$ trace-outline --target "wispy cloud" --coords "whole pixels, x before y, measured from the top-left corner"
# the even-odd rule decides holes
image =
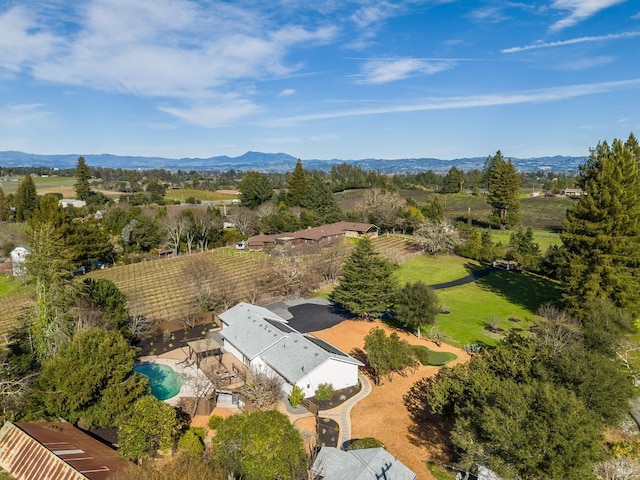
[[[174,116],[189,124],[209,128],[213,128],[227,126],[236,122],[240,119],[258,113],[263,108],[248,99],[236,98],[209,104],[197,104],[185,107],[159,107],[160,111]]]
[[[552,8],[564,11],[569,11],[569,15],[553,24],[550,28],[553,31],[558,31],[575,25],[581,22],[607,8],[624,2],[627,0],[556,0],[551,4]]]
[[[418,74],[427,75],[433,74],[453,67],[457,63],[453,60],[428,60],[413,58],[403,58],[399,59],[375,59],[369,60],[362,65],[362,73],[354,76],[355,82],[362,84],[384,84],[404,79]]]
[[[41,119],[50,115],[50,112],[44,111],[42,109],[43,105],[38,103],[33,104],[20,104],[5,106],[7,107],[0,108],[0,126],[3,128],[12,129],[24,127],[37,120]]]
[[[283,90],[277,95],[280,97],[285,97],[294,95],[296,93],[295,89],[288,88]]]
[[[551,102],[567,100],[573,98],[621,90],[626,88],[631,89],[640,88],[640,78],[631,80],[585,84],[581,84],[518,92],[501,93],[460,97],[430,98],[413,102],[409,104],[386,105],[375,108],[366,108],[335,111],[273,119],[267,122],[270,126],[288,126],[303,122],[339,118],[361,116],[437,110],[444,110],[508,105]]]
[[[611,34],[600,36],[586,36],[567,40],[551,42],[543,42],[522,46],[513,47],[501,50],[501,53],[507,54],[537,49],[558,47],[583,43],[602,42],[611,40],[632,38],[640,36],[640,32],[623,32],[621,33]]]

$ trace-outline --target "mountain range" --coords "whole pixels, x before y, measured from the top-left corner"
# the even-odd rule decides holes
[[[111,155],[112,154],[83,154],[88,166],[99,167],[148,170],[155,169],[197,171],[226,171],[232,169],[244,171],[253,170],[263,172],[283,172],[292,171],[298,158],[285,153],[266,153],[250,151],[237,157],[221,156],[206,158],[173,158]],[[301,160],[305,169],[328,171],[335,165],[346,163],[368,170],[374,170],[386,174],[416,173],[431,170],[437,173],[446,173],[452,166],[464,171],[483,168],[486,157],[473,157],[448,160],[428,158],[377,159],[373,158],[352,160],[334,159],[315,159]],[[75,168],[79,154],[42,155],[13,151],[0,151],[0,167],[42,167],[54,169],[64,169]],[[520,172],[550,171],[558,173],[575,173],[587,157],[557,156],[548,157],[512,158],[513,163]]]

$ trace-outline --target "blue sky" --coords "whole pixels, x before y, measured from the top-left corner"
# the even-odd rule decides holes
[[[0,149],[43,154],[112,154],[173,157],[237,156],[247,151],[284,152],[303,159],[330,159],[433,157],[445,159],[494,154],[499,148],[505,156],[584,155],[600,141],[640,134],[640,2],[633,0],[442,1],[278,0],[0,0]]]

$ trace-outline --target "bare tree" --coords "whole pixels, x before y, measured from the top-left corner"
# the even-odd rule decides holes
[[[242,392],[245,397],[253,403],[261,410],[272,406],[281,398],[282,394],[283,380],[279,377],[263,369],[256,368],[252,368],[242,388]]]
[[[145,312],[144,304],[138,296],[130,294],[127,299],[127,304],[129,312],[129,316],[128,327],[131,333],[132,337],[138,339],[142,338],[148,334],[153,324],[152,320],[148,318]]]
[[[273,249],[271,259],[271,267],[272,289],[276,295],[289,295],[294,294],[299,295],[311,289],[314,284],[312,273],[309,268],[303,257],[298,250],[290,246],[278,245]]]
[[[612,458],[595,465],[594,472],[598,480],[632,480],[640,478],[640,464],[639,460],[622,457],[620,458]]]
[[[13,365],[4,357],[0,362],[0,404],[2,405],[3,419],[7,419],[12,416],[20,407],[24,405],[24,398],[39,372],[34,372],[27,375],[23,375],[19,373],[17,367]]]
[[[539,307],[538,314],[544,319],[537,323],[538,330],[537,335],[543,344],[547,346],[552,354],[556,355],[562,351],[568,346],[581,341],[582,336],[580,323],[565,311],[550,303],[545,303]]]
[[[162,219],[161,224],[167,236],[167,243],[170,248],[172,248],[174,255],[178,255],[180,242],[188,225],[187,218],[180,212],[176,210],[170,210],[164,218]]]
[[[357,208],[362,212],[363,216],[369,218],[380,227],[386,230],[394,230],[401,207],[407,202],[396,192],[375,188],[366,191]]]
[[[230,218],[236,229],[243,237],[248,237],[254,234],[257,230],[259,222],[258,215],[251,209],[244,207],[240,207]]]
[[[616,355],[621,361],[626,370],[628,371],[634,385],[637,386],[640,384],[640,373],[633,363],[631,357],[636,357],[636,352],[640,351],[640,346],[633,342],[627,339],[623,339],[618,346],[616,350]]]
[[[321,269],[323,277],[326,282],[332,283],[338,280],[346,255],[346,250],[343,244],[336,244],[323,249],[321,256],[322,260]]]

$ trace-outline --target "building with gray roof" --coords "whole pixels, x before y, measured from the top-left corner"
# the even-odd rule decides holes
[[[373,448],[345,451],[330,447],[322,447],[318,452],[311,468],[312,478],[316,480],[413,480],[417,478],[416,474],[383,448]]]
[[[358,384],[358,369],[362,363],[334,346],[318,338],[301,333],[289,326],[283,318],[265,308],[242,302],[219,315],[222,325],[221,336],[224,342],[224,350],[231,353],[250,369],[266,371],[283,379],[285,393],[289,393],[294,385],[299,385],[306,397],[313,396],[318,386],[323,383],[329,383],[336,389],[346,388]]]

